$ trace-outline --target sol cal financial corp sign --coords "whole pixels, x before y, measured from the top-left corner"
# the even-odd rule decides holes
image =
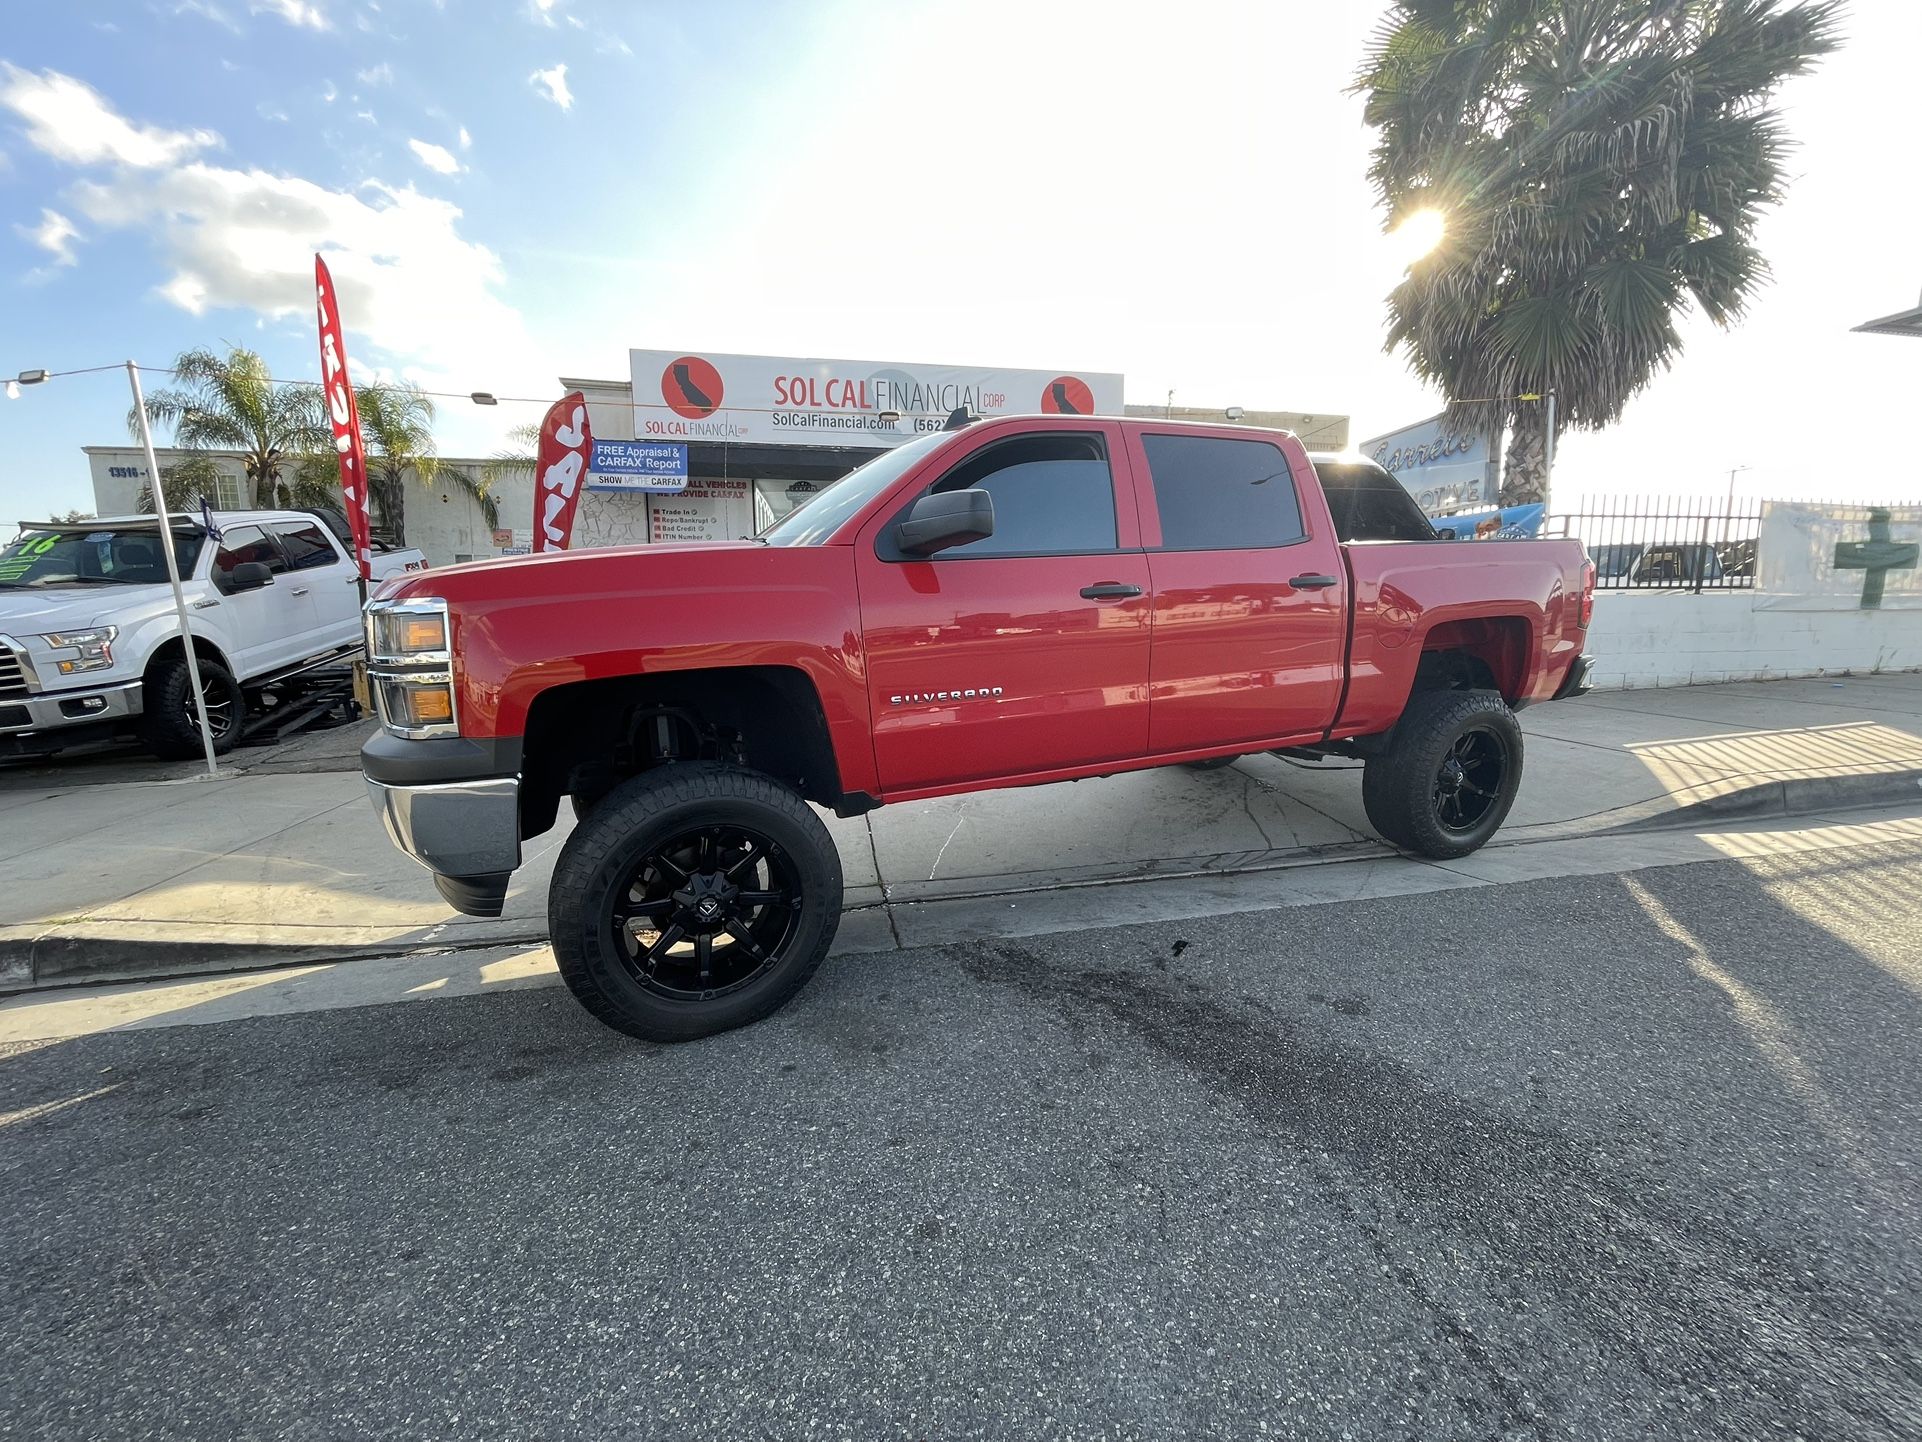
[[[1117,373],[1009,370],[868,361],[635,350],[629,353],[637,438],[641,440],[750,442],[869,447],[891,446],[941,427],[953,411],[964,407],[983,416],[1039,413],[1120,415],[1123,411],[1123,377]]]

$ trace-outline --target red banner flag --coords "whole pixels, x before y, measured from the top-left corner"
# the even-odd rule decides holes
[[[316,254],[317,313],[323,390],[337,455],[345,509],[362,581],[371,575],[371,546],[363,442],[354,393],[348,376],[346,351],[333,284],[324,259]]]
[[[593,448],[587,409],[583,394],[573,392],[554,404],[545,416],[540,429],[537,459],[532,552],[538,553],[568,549],[580,494]]]

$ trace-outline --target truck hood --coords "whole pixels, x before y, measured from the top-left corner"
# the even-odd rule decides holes
[[[163,585],[95,585],[40,589],[0,587],[0,632],[16,636],[85,629],[97,625],[111,624],[124,627],[133,621],[172,606],[171,588]]]
[[[771,574],[781,569],[780,557],[798,548],[773,547],[750,541],[663,543],[495,558],[393,576],[374,593],[381,600],[434,595],[454,602],[575,594],[584,596],[654,589],[664,584],[678,588],[726,589],[748,575]]]

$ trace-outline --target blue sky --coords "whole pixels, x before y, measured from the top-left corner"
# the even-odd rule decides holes
[[[629,346],[1124,371],[1130,400],[1347,412],[1359,437],[1433,412],[1438,401],[1381,350],[1381,297],[1400,269],[1363,179],[1369,140],[1345,86],[1380,9],[1373,3],[1027,4],[995,0],[878,4],[609,3],[605,0],[103,0],[10,9],[0,54],[0,371],[144,361],[230,341],[261,350],[278,376],[312,377],[311,253],[326,249],[340,287],[356,378],[400,374],[435,389],[550,397],[558,374],[623,376]],[[1801,178],[1762,236],[1778,276],[1743,329],[1727,336],[1691,322],[1688,355],[1608,434],[1564,441],[1557,491],[1717,492],[1735,464],[1745,493],[1912,498],[1920,491],[1905,429],[1922,376],[1922,344],[1847,334],[1857,321],[1911,304],[1922,281],[1908,58],[1922,49],[1922,7],[1863,0],[1845,52],[1787,94]],[[0,404],[0,490],[17,515],[92,504],[79,446],[123,438],[124,376],[60,379]],[[460,401],[443,409],[442,451],[482,454],[537,406],[483,411]],[[1840,451],[1869,458],[1834,473]]]

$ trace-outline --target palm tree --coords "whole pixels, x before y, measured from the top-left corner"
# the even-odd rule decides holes
[[[436,411],[431,398],[413,385],[380,385],[355,391],[365,447],[370,499],[396,542],[405,542],[406,473],[410,470],[425,486],[447,481],[476,499],[490,530],[498,524],[497,507],[486,479],[478,479],[456,467],[444,467],[437,456],[432,426]]]
[[[495,484],[507,473],[517,470],[533,471],[537,463],[539,438],[541,427],[540,423],[532,422],[513,427],[507,432],[506,443],[482,468],[482,478],[488,486]]]
[[[188,452],[238,452],[242,460],[249,506],[274,505],[280,498],[282,466],[296,466],[305,457],[331,451],[331,438],[318,387],[307,384],[275,384],[259,354],[235,346],[224,358],[202,348],[183,352],[172,363],[174,386],[155,391],[145,399],[150,424],[173,427],[173,445]],[[205,479],[205,455],[195,455],[175,469]],[[138,436],[138,414],[129,408],[128,432]],[[175,483],[163,476],[163,491],[171,491]]]
[[[1740,318],[1768,271],[1753,238],[1760,212],[1782,198],[1789,141],[1770,98],[1785,79],[1804,73],[1839,43],[1840,0],[1560,0],[1395,0],[1383,20],[1352,89],[1366,96],[1365,119],[1379,131],[1369,173],[1394,226],[1419,209],[1438,208],[1446,222],[1445,240],[1390,293],[1387,350],[1405,347],[1413,370],[1448,396],[1451,422],[1474,433],[1511,427],[1501,497],[1506,505],[1544,498],[1543,396],[1554,391],[1556,429],[1604,427],[1681,350],[1677,321],[1692,304],[1723,327]]]

